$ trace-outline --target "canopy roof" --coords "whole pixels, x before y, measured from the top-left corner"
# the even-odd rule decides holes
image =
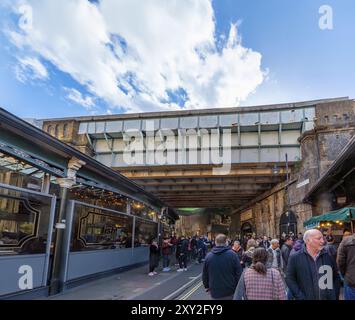
[[[315,216],[304,222],[304,227],[309,228],[313,227],[317,225],[321,222],[331,222],[329,221],[336,222],[336,221],[343,222],[349,222],[352,220],[350,219],[355,219],[355,207],[346,207],[341,209],[333,211],[328,212],[322,215],[316,216]]]

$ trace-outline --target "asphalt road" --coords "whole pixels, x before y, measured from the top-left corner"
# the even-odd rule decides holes
[[[156,286],[147,291],[140,295],[134,297],[134,300],[174,300],[178,298],[190,289],[195,286],[196,282],[200,282],[202,270],[202,264],[193,264],[188,266],[188,270],[183,272],[171,271],[177,274],[174,277],[160,283],[157,283]]]

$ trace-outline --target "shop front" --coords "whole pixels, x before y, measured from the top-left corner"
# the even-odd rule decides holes
[[[119,271],[147,262],[149,258],[149,242],[158,236],[159,213],[165,204],[123,176],[109,168],[0,108],[0,285],[0,299],[38,295],[56,294],[75,284],[101,274]],[[169,210],[169,219],[174,220],[178,217],[173,210]]]

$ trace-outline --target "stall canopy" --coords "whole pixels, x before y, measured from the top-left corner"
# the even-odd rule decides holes
[[[315,216],[304,222],[304,227],[308,228],[307,229],[318,226],[321,222],[349,222],[353,219],[355,219],[355,207],[346,207],[341,209],[333,211],[328,212],[322,215],[316,216]]]

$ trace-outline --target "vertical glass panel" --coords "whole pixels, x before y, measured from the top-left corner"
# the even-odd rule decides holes
[[[264,113],[260,113],[260,120],[261,124],[278,124],[279,122],[279,112],[262,112]]]
[[[137,130],[137,131],[141,130],[140,124],[141,126],[141,120],[125,120],[124,123],[124,131],[131,130]]]
[[[87,131],[88,123],[86,122],[82,122],[81,124],[80,122],[79,129],[78,133],[80,134],[84,134],[88,132]]]
[[[101,121],[102,122],[96,122],[96,133],[103,133],[105,128],[105,122]]]
[[[136,217],[135,232],[135,238],[134,245],[135,247],[140,246],[149,246],[152,240],[157,238],[158,234],[158,230],[157,223],[144,220],[137,218]]]
[[[313,121],[313,120],[315,117],[315,108],[313,107],[309,108],[305,108],[305,115],[306,121]]]
[[[259,120],[259,116],[258,113],[241,113],[240,116],[240,122],[241,126],[253,125],[257,124]]]
[[[88,133],[93,134],[91,133],[95,133],[96,129],[95,127],[96,123],[94,122],[89,122],[88,125]]]
[[[216,128],[218,124],[218,116],[214,116],[210,115],[211,116],[200,116],[199,119],[200,122],[199,125],[201,128]]]
[[[161,121],[161,129],[177,129],[178,127],[178,118],[162,118]]]
[[[198,117],[181,117],[180,120],[180,128],[186,129],[191,128],[197,128],[198,126]]]
[[[74,213],[71,243],[71,251],[80,251],[93,250],[112,249],[127,248],[132,247],[132,239],[133,217],[122,214],[118,212],[113,212],[103,209],[93,208],[88,206],[76,204],[74,208]]]
[[[0,186],[0,255],[17,254],[28,254],[45,253],[47,241],[51,207],[51,198],[20,191],[15,191]]]
[[[282,123],[299,122],[303,120],[303,109],[291,109],[293,110],[289,110],[283,111],[281,113],[281,121]]]
[[[156,131],[160,129],[159,126],[159,119],[146,119],[148,120],[143,120],[142,129],[142,130],[147,131]]]
[[[106,131],[107,133],[111,133],[122,132],[122,126],[123,122],[121,121],[109,121],[107,122],[106,123]]]
[[[230,127],[234,124],[236,124],[238,120],[237,115],[238,114],[229,114],[225,115],[220,115],[220,126],[223,127]]]

